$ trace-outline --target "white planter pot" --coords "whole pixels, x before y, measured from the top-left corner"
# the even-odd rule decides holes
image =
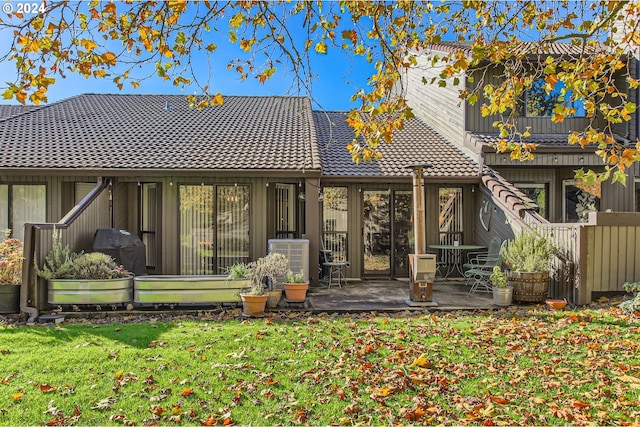
[[[499,306],[507,306],[511,305],[512,301],[513,291],[513,287],[509,286],[504,288],[494,287],[492,288],[493,294],[493,304]]]

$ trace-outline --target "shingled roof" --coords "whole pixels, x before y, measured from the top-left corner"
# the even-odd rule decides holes
[[[0,120],[3,120],[9,118],[31,111],[36,107],[29,106],[15,105],[0,105]]]
[[[605,49],[604,45],[594,47],[577,44],[557,42],[542,43],[526,42],[518,42],[519,47],[525,51],[531,56],[545,55],[560,56],[576,57],[587,54],[594,54],[597,49]],[[437,44],[432,44],[427,47],[428,50],[449,53],[460,51],[468,55],[472,55],[472,43],[468,42],[444,41]]]
[[[450,143],[419,119],[415,118],[406,122],[404,129],[395,133],[392,145],[380,145],[379,149],[383,154],[383,158],[374,162],[354,163],[346,147],[354,138],[353,129],[349,127],[345,121],[347,112],[330,112],[314,111],[315,126],[318,133],[318,143],[322,162],[323,176],[348,177],[411,177],[411,170],[404,166],[411,164],[431,163],[432,167],[425,169],[425,178],[473,179],[479,177],[479,164]]]
[[[189,107],[184,95],[137,95],[85,94],[31,110],[26,114],[10,115],[0,119],[0,168],[30,168],[104,170],[203,170],[207,171],[244,170],[287,170],[292,171],[319,170],[320,164],[316,148],[314,125],[309,100],[303,97],[289,97],[227,96],[224,105],[199,110]]]
[[[487,167],[483,167],[482,182],[491,193],[514,212],[520,215],[523,210],[536,211],[538,208],[537,204],[524,193],[514,185],[506,180],[496,171]]]
[[[523,142],[538,144],[537,152],[544,151],[547,149],[554,152],[562,150],[563,151],[591,152],[596,150],[597,146],[594,144],[587,145],[584,149],[578,144],[574,145],[568,145],[568,134],[532,134],[530,137],[523,138]],[[481,145],[484,152],[495,152],[494,148],[502,138],[496,133],[469,133],[469,138],[474,145]],[[622,141],[621,137],[619,140]]]

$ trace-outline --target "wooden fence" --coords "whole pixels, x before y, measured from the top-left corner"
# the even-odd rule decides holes
[[[640,282],[640,213],[612,212],[592,212],[589,217],[589,222],[576,224],[529,223],[534,230],[550,239],[559,250],[559,255],[554,263],[555,274],[550,294],[554,297],[565,298],[578,305],[590,304],[595,295],[624,292],[623,286],[625,282]]]
[[[477,204],[481,207],[480,218],[483,212],[494,210],[494,215],[484,219],[484,224],[478,221],[474,238],[478,242],[484,244],[494,235],[508,240],[525,230],[535,230],[539,235],[547,237],[559,251],[553,262],[549,296],[553,298],[565,298],[571,303],[577,305],[589,304],[599,294],[622,293],[624,282],[640,282],[640,213],[630,212],[592,212],[587,223],[549,223],[533,210],[521,210],[519,215],[489,191],[480,192]],[[489,220],[491,227],[487,227]]]

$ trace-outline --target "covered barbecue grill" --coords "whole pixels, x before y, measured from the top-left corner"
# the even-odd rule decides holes
[[[133,273],[137,276],[146,274],[146,255],[145,246],[139,237],[126,230],[114,228],[107,228],[103,229],[98,229],[94,235],[93,246],[94,251],[104,253],[114,258],[117,263],[122,265],[127,270]]]

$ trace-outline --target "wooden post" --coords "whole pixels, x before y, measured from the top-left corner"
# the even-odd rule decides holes
[[[407,165],[406,168],[412,168],[413,172],[413,193],[414,233],[414,254],[422,254],[426,253],[426,238],[425,215],[424,184],[423,178],[424,168],[433,167],[429,164],[415,164],[411,165]]]
[[[421,254],[426,254],[426,237],[425,214],[424,182],[423,180],[424,168],[433,166],[429,164],[413,164],[405,167],[413,169],[413,183],[414,245],[414,254],[409,255],[410,275],[409,279],[410,291],[410,299],[406,303],[411,306],[437,306],[432,297],[432,289],[433,283],[426,281],[415,281],[415,275],[418,262],[416,258]]]

